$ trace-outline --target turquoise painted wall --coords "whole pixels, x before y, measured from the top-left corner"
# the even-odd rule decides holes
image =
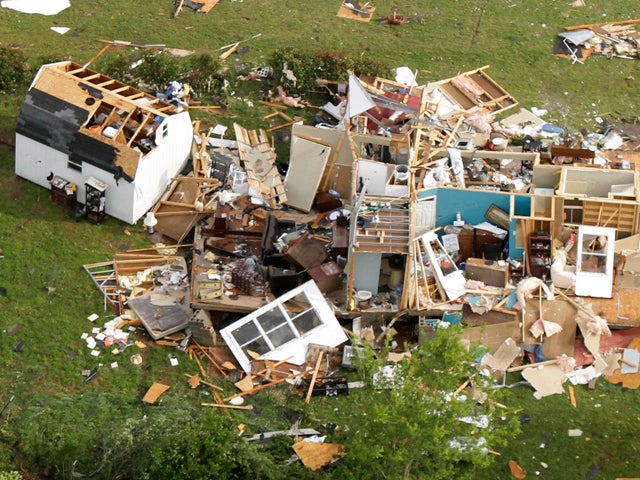
[[[510,205],[510,195],[491,191],[469,190],[460,190],[448,188],[435,188],[420,192],[419,198],[437,196],[436,217],[436,226],[452,225],[458,211],[460,213],[467,224],[476,224],[488,221],[484,215],[492,204],[509,213]],[[525,216],[530,215],[530,196],[518,195],[515,199],[515,214]],[[522,259],[523,249],[515,247],[515,232],[516,220],[511,220],[509,239],[509,256]]]

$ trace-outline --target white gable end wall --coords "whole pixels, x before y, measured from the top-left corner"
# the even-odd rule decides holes
[[[47,176],[52,172],[72,182],[76,183],[81,180],[81,173],[76,171],[75,178],[68,178],[64,177],[67,169],[67,155],[39,142],[19,134],[16,134],[15,157],[15,174],[46,188],[50,188]]]
[[[153,207],[165,192],[174,177],[178,175],[185,166],[190,154],[193,137],[193,128],[189,114],[186,112],[166,118],[156,131],[156,141],[157,147],[144,157],[139,163],[135,178],[131,210],[132,219],[129,223],[134,223]]]

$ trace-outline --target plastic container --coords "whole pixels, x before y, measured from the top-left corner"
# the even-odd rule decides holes
[[[396,166],[394,174],[394,183],[397,185],[403,185],[407,184],[409,177],[409,173],[410,175],[409,169],[407,165],[400,165],[400,164]]]
[[[496,151],[504,151],[506,148],[508,143],[507,139],[506,139],[502,137],[496,137],[492,139],[492,140],[495,152]]]

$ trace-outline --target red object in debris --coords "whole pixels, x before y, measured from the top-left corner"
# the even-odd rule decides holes
[[[486,144],[485,147],[486,150],[494,150],[495,146],[492,140],[490,139],[489,139]]]

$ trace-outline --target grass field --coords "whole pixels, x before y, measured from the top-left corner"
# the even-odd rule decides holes
[[[44,61],[73,60],[83,65],[104,46],[99,40],[123,40],[219,54],[221,47],[243,39],[248,52],[227,58],[227,66],[240,64],[265,65],[273,49],[290,44],[311,51],[323,49],[343,50],[358,55],[384,58],[417,71],[419,83],[445,78],[489,64],[489,73],[524,106],[549,109],[548,121],[574,130],[598,128],[593,117],[633,120],[639,119],[640,80],[637,61],[592,57],[581,64],[551,55],[557,33],[567,26],[640,18],[640,5],[629,0],[587,1],[584,7],[572,7],[569,1],[540,2],[507,0],[376,1],[374,18],[368,23],[335,17],[340,1],[266,0],[223,1],[206,15],[185,7],[176,19],[172,1],[72,0],[72,7],[55,16],[25,15],[0,7],[0,44],[20,47],[34,70]],[[101,314],[101,322],[114,316],[103,310],[102,298],[81,265],[111,260],[116,252],[150,245],[141,226],[127,225],[111,218],[99,226],[77,221],[49,200],[47,191],[13,175],[13,149],[0,143],[0,247],[5,255],[0,261],[0,286],[7,290],[0,298],[0,409],[12,395],[14,399],[0,417],[0,471],[13,469],[11,444],[6,443],[13,421],[27,408],[62,394],[72,396],[117,392],[135,402],[154,380],[171,383],[170,398],[192,401],[194,396],[184,381],[184,374],[197,372],[197,364],[182,356],[178,368],[169,367],[167,358],[173,349],[151,348],[144,350],[144,369],[131,364],[126,356],[91,357],[80,336],[93,326],[86,318],[92,313]],[[638,393],[599,380],[595,390],[576,385],[578,408],[572,407],[566,394],[535,400],[528,386],[502,390],[500,400],[522,419],[522,434],[496,457],[492,469],[470,473],[476,480],[510,478],[508,460],[516,460],[531,478],[558,479],[640,477],[640,458],[637,445]],[[266,391],[255,398],[262,407],[260,416],[233,412],[233,421],[247,423],[249,430],[287,428],[293,410],[309,422],[328,417],[337,422],[355,422],[360,394],[332,399],[308,410],[299,398],[281,400]],[[23,91],[0,99],[0,139],[12,135]],[[393,27],[376,21],[391,12],[392,5],[412,19],[407,25]],[[99,367],[97,380],[85,383],[81,371]],[[91,68],[99,69],[115,52],[106,52]],[[49,29],[53,26],[67,26],[72,30],[62,36]],[[581,437],[568,437],[568,429],[582,429]],[[225,123],[224,116],[212,116],[210,120]],[[116,360],[119,368],[109,367]]]

